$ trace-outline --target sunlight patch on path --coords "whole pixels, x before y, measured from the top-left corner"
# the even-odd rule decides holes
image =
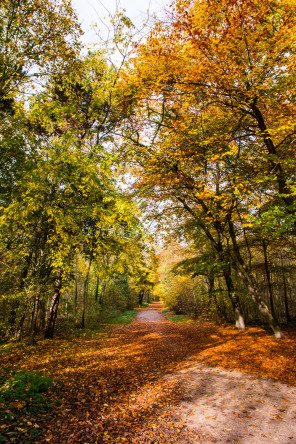
[[[177,375],[183,388],[184,400],[178,407],[178,415],[190,429],[197,429],[202,436],[207,437],[207,444],[217,443],[264,444],[276,443],[285,444],[296,444],[296,388],[285,384],[274,382],[273,380],[260,378],[236,371],[227,371],[217,368],[213,368],[199,364],[181,371]]]

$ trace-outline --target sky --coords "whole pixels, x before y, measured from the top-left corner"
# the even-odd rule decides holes
[[[84,33],[83,41],[87,44],[96,43],[98,40],[95,33],[91,28],[92,24],[97,23],[99,27],[103,30],[104,28],[102,21],[106,23],[108,22],[108,12],[113,13],[116,11],[117,0],[72,0],[72,4],[77,14],[83,30],[85,34]],[[168,3],[166,0],[120,0],[120,4],[121,8],[125,9],[128,17],[132,20],[135,25],[139,26],[143,21],[149,9],[150,14],[155,13],[156,15],[160,15],[160,11],[163,10]]]

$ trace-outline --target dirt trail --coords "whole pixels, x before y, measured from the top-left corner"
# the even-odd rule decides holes
[[[162,308],[162,304],[159,304],[155,303],[150,307],[152,308],[143,309],[137,313],[136,321],[145,322],[161,322],[165,321],[164,315],[161,313],[160,309]]]
[[[184,401],[175,407],[175,414],[192,430],[196,429],[199,434],[197,439],[192,438],[193,442],[221,443],[261,444],[275,442],[282,444],[296,444],[296,388],[267,379],[259,378],[236,371],[227,371],[217,368],[210,367],[200,364],[196,364],[169,376],[168,379],[178,380],[182,389]],[[164,322],[164,317],[155,303],[154,308],[139,312],[137,322]],[[174,339],[173,348],[183,348],[183,344]],[[168,337],[167,345],[172,346]]]
[[[178,407],[182,420],[191,428],[197,428],[201,435],[207,436],[207,443],[226,443],[259,444],[276,442],[281,444],[296,443],[296,389],[269,379],[261,379],[236,371],[226,371],[204,366],[198,365],[180,373],[185,377],[179,381],[184,391],[188,394],[187,401],[182,402]]]

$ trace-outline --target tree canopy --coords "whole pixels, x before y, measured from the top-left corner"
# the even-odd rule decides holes
[[[286,0],[265,1],[175,1],[164,20],[153,24],[143,41],[131,22],[121,11],[113,18],[114,38],[108,51],[122,57],[121,61],[111,60],[103,48],[86,54],[80,40],[81,30],[70,2],[66,0],[27,1],[6,0],[0,6],[0,114],[1,291],[2,331],[6,337],[20,338],[24,329],[30,330],[32,343],[38,330],[44,329],[46,337],[53,337],[60,300],[69,318],[69,297],[72,316],[84,326],[87,313],[90,317],[106,309],[106,303],[123,308],[143,303],[153,292],[156,298],[170,291],[173,307],[197,316],[199,311],[234,322],[242,330],[250,319],[269,323],[277,339],[283,337],[280,325],[296,316],[293,285],[295,262],[295,86],[296,10],[294,2]],[[154,237],[167,236],[181,252],[176,261],[170,261],[170,245],[166,253],[151,240],[148,223],[161,232]],[[181,295],[186,287],[186,299]]]

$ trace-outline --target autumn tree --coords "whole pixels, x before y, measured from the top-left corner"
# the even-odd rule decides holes
[[[2,210],[1,223],[2,228],[1,241],[4,248],[4,265],[13,271],[12,276],[18,284],[10,288],[15,305],[11,313],[13,334],[19,340],[29,309],[31,313],[31,342],[34,342],[38,314],[49,289],[54,288],[45,328],[45,338],[53,338],[61,294],[67,292],[73,276],[73,266],[78,254],[87,261],[87,271],[84,282],[81,326],[84,326],[89,283],[92,266],[103,269],[108,278],[124,272],[130,256],[141,250],[141,230],[134,206],[117,187],[114,175],[118,162],[111,152],[112,133],[121,117],[115,106],[113,92],[117,72],[110,68],[102,54],[90,54],[76,65],[76,70],[65,73],[61,76],[52,75],[42,91],[33,99],[29,111],[23,110],[21,125],[23,143],[28,151],[27,166],[12,187],[12,193]],[[107,268],[103,261],[106,254],[109,258]],[[14,325],[17,317],[19,326]]]
[[[1,50],[0,65],[0,111],[3,113],[11,108],[16,93],[21,93],[26,87],[26,93],[32,85],[33,79],[45,77],[54,72],[61,71],[72,65],[80,51],[79,37],[81,32],[76,16],[69,1],[65,0],[2,0],[0,8],[0,46]]]
[[[78,61],[77,57],[80,50],[79,36],[81,32],[74,12],[69,2],[59,1],[8,1],[1,2],[0,11],[0,44],[1,48],[0,67],[0,111],[1,117],[0,132],[1,136],[0,149],[1,158],[0,169],[1,184],[0,189],[0,198],[1,206],[5,208],[16,198],[18,184],[31,167],[37,150],[37,145],[33,135],[25,129],[24,121],[26,120],[24,106],[19,97],[27,97],[32,93],[38,78],[42,83],[53,72],[63,72]],[[15,257],[15,251],[11,248],[7,249],[5,243],[1,252],[4,256],[4,280],[9,276],[14,280],[10,256]],[[18,279],[19,292],[23,291],[24,280],[26,279],[32,255],[24,250],[25,263]],[[11,326],[13,326],[15,315],[14,308],[9,316]],[[8,289],[15,288],[8,285]],[[16,255],[21,262],[20,256]]]
[[[269,209],[264,215],[264,222],[272,225],[276,214],[282,230],[292,230],[294,225],[294,172],[292,159],[294,154],[293,96],[295,85],[295,33],[295,6],[288,2],[219,2],[206,0],[199,2],[176,2],[171,9],[170,24],[157,24],[145,45],[139,46],[138,55],[126,77],[129,86],[124,104],[130,103],[130,118],[125,134],[138,154],[139,186],[158,199],[177,202],[206,234],[224,265],[223,271],[237,320],[242,318],[240,303],[233,284],[234,272],[240,276],[257,306],[273,328],[276,337],[282,337],[279,326],[259,290],[252,267],[241,241],[245,236],[245,227],[263,221],[258,215],[263,204]],[[126,153],[130,149],[126,143]]]

